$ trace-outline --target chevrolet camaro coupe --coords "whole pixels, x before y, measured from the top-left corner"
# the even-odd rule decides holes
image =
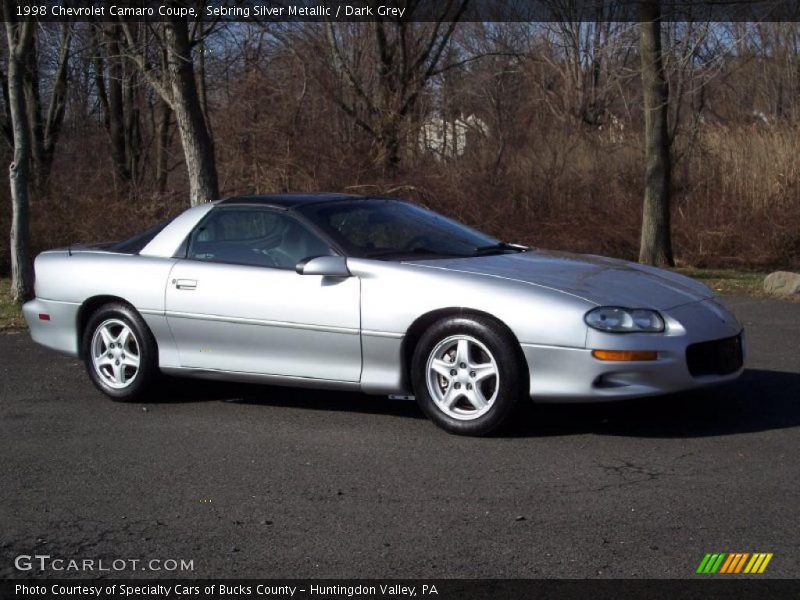
[[[706,286],[675,273],[615,259],[551,252],[503,242],[414,204],[393,199],[334,194],[281,194],[230,198],[195,207],[124,242],[45,251],[35,259],[36,298],[23,307],[34,341],[84,361],[90,378],[101,391],[117,401],[144,400],[160,374],[346,390],[394,396],[413,396],[433,422],[453,433],[483,435],[503,425],[525,398],[538,402],[603,401],[664,394],[737,379],[743,369],[742,327]]]

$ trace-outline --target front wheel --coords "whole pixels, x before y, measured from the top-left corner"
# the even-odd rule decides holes
[[[141,399],[158,372],[156,343],[151,333],[142,319],[132,307],[121,303],[112,303],[104,306],[95,312],[89,320],[82,339],[82,352],[88,374],[97,388],[113,399],[119,401],[133,401]]]
[[[513,336],[491,320],[475,316],[471,317],[454,317],[437,322],[422,337],[416,347],[412,362],[412,379],[417,400],[425,414],[439,426],[452,433],[467,435],[487,435],[507,422],[526,390],[524,373]]]

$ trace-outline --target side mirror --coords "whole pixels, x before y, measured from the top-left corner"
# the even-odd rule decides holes
[[[320,275],[330,277],[350,277],[351,275],[346,262],[346,258],[341,256],[318,256],[316,257],[309,257],[302,260],[296,265],[296,272],[301,275]]]

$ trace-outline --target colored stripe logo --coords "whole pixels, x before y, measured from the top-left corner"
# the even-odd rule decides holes
[[[773,553],[706,553],[703,559],[697,568],[696,573],[701,574],[760,574],[764,572],[767,566],[773,557]]]

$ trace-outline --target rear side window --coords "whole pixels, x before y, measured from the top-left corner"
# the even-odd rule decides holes
[[[285,269],[294,269],[298,262],[313,256],[330,255],[332,249],[293,217],[281,212],[265,209],[237,208],[215,209],[190,235],[187,258],[194,260]]]
[[[196,242],[245,242],[265,238],[277,232],[280,224],[280,218],[276,213],[260,210],[221,210],[201,226],[196,237]]]
[[[111,251],[126,254],[137,254],[159,234],[175,217],[172,217],[124,241],[117,243],[107,249]]]

